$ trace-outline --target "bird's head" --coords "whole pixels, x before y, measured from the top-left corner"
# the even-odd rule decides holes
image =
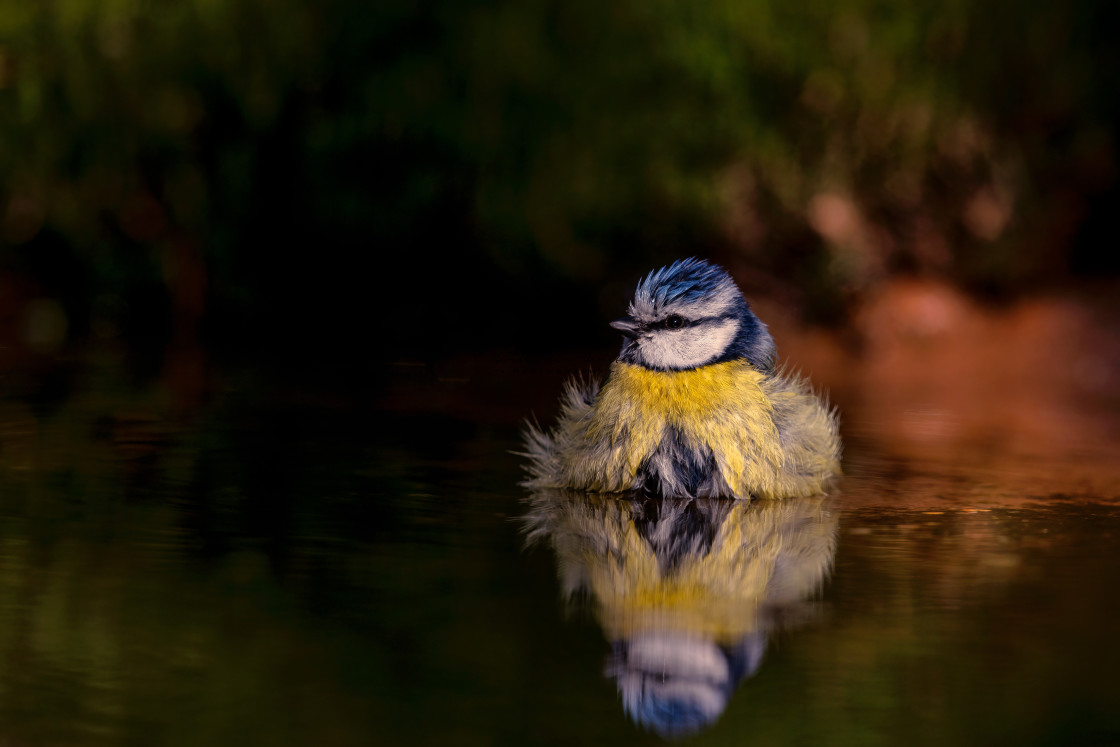
[[[656,370],[684,370],[733,359],[744,359],[760,370],[772,371],[775,352],[773,340],[766,327],[752,311],[733,280],[723,268],[703,260],[688,258],[651,272],[638,285],[626,317],[610,323],[626,337],[619,360]]]

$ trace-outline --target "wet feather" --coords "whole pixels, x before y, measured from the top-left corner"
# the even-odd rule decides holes
[[[688,260],[651,273],[638,287],[626,329],[634,329],[603,385],[572,380],[566,387],[557,424],[550,432],[529,425],[525,437],[529,488],[571,488],[603,492],[643,491],[669,497],[782,497],[822,493],[841,468],[837,413],[813,391],[804,378],[773,367],[774,341],[723,270],[698,260]],[[729,341],[724,333],[730,318],[738,331]],[[705,359],[708,363],[676,367],[676,362]]]

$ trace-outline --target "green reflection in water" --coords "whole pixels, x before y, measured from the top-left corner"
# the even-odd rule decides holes
[[[182,744],[228,742],[237,732],[251,731],[253,741],[272,744],[349,744],[354,730],[369,731],[379,709],[359,700],[341,675],[356,650],[365,660],[360,685],[374,690],[387,674],[374,652],[335,623],[318,615],[309,592],[326,542],[357,547],[360,533],[318,541],[309,522],[293,523],[302,510],[296,490],[278,492],[270,512],[255,504],[261,495],[250,475],[272,448],[247,449],[234,428],[176,421],[154,397],[99,395],[68,400],[53,414],[39,414],[16,403],[6,405],[0,481],[0,647],[6,663],[0,681],[0,727],[5,738],[43,744]],[[342,595],[355,574],[373,559],[334,548],[326,593]],[[331,520],[329,499],[316,519]]]
[[[0,739],[25,744],[334,744],[487,742],[487,732],[524,729],[508,706],[477,708],[501,693],[524,691],[518,631],[531,629],[494,589],[514,586],[499,559],[518,552],[516,533],[499,515],[501,499],[478,500],[479,485],[469,477],[471,425],[420,420],[371,430],[371,412],[317,400],[310,405],[230,392],[199,409],[178,412],[160,387],[129,387],[117,377],[94,372],[45,406],[29,395],[0,401],[0,722]],[[422,721],[438,704],[446,719]]]
[[[1042,503],[1016,487],[1037,481],[1038,469],[1017,472],[934,460],[931,451],[907,453],[906,470],[853,438],[847,477],[827,507],[804,502],[648,506],[614,500],[536,497],[528,508],[548,552],[524,552],[515,432],[442,416],[385,416],[342,399],[274,396],[250,385],[215,394],[205,406],[177,410],[162,389],[131,386],[120,374],[93,372],[50,402],[26,392],[0,398],[0,737],[16,744],[457,744],[645,744],[659,738],[634,727],[619,704],[618,687],[642,680],[643,666],[680,643],[687,654],[672,661],[726,662],[730,689],[715,719],[688,744],[988,745],[1120,743],[1116,579],[1120,574],[1120,511],[1102,495],[1057,500],[1038,482]],[[1069,483],[1092,466],[1084,457],[1043,462],[1052,484]],[[557,564],[563,589],[586,599],[590,616],[565,616],[557,603]]]

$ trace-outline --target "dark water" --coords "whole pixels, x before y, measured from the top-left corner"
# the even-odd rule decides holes
[[[951,444],[904,454],[853,405],[847,413],[847,476],[828,498],[770,503],[662,503],[522,492],[513,420],[417,413],[344,396],[269,389],[251,378],[228,380],[200,403],[184,405],[166,383],[144,386],[89,373],[60,397],[18,389],[2,401],[0,426],[0,744],[98,744],[441,745],[659,743],[665,734],[697,745],[1120,744],[1120,646],[1114,644],[1120,607],[1120,492],[1110,442],[1095,438],[1055,456]]]

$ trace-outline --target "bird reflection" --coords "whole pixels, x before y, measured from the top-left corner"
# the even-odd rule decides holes
[[[750,502],[713,499],[645,499],[561,491],[541,491],[533,494],[524,524],[529,543],[546,542],[555,550],[563,594],[570,604],[588,601],[613,649],[606,673],[615,679],[626,711],[639,724],[667,737],[685,736],[715,723],[738,684],[758,670],[770,632],[805,621],[814,611],[810,598],[829,573],[836,546],[836,519],[825,497]]]

